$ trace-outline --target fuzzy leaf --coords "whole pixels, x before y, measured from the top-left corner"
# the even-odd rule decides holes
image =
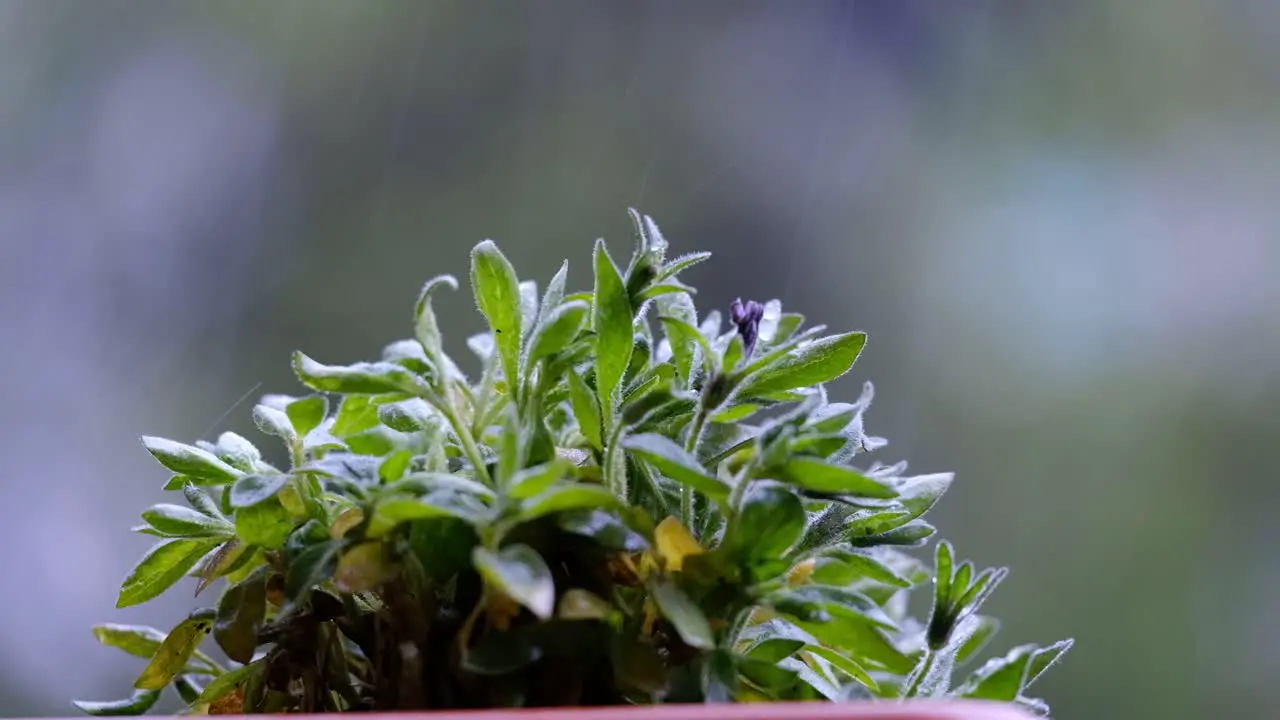
[[[275,474],[277,475],[250,475],[240,478],[230,489],[230,505],[234,508],[243,508],[259,504],[275,497],[289,479],[287,475]]]
[[[158,437],[144,436],[142,441],[145,448],[161,465],[174,472],[191,478],[203,485],[218,485],[232,482],[243,473],[206,450]]]
[[[622,379],[630,361],[633,348],[633,320],[631,303],[618,271],[608,253],[603,240],[596,242],[594,262],[595,274],[595,298],[593,324],[596,334],[596,374],[597,396],[605,413],[611,413],[613,405],[612,393]]]
[[[154,706],[161,694],[160,690],[136,690],[131,697],[113,701],[95,701],[73,700],[73,704],[76,708],[89,715],[98,716],[134,716],[143,715]]]
[[[494,335],[494,341],[502,363],[503,373],[508,382],[514,384],[518,377],[517,369],[521,342],[522,314],[519,284],[515,271],[505,256],[491,240],[485,240],[474,247],[471,253],[471,281],[477,306],[487,320]]]
[[[675,481],[690,486],[720,504],[726,501],[731,489],[727,482],[707,472],[696,459],[673,441],[662,435],[649,433],[627,437],[623,444],[627,450],[651,463],[664,475]]]
[[[300,351],[293,354],[293,365],[295,373],[304,384],[317,391],[350,394],[418,393],[427,389],[424,381],[401,365],[387,362],[360,362],[347,366],[327,365],[317,362]]]
[[[739,396],[744,398],[763,397],[777,393],[817,385],[831,381],[845,374],[853,365],[865,345],[866,335],[861,332],[852,332],[823,338],[801,347],[775,361],[755,370],[744,379],[738,390]]]
[[[210,516],[191,508],[170,504],[158,504],[143,512],[141,517],[157,530],[165,535],[183,537],[212,537],[225,538],[234,534],[234,526],[224,518]]]
[[[541,359],[565,348],[575,337],[583,324],[589,305],[582,301],[571,301],[563,304],[553,310],[535,327],[530,341],[527,362],[529,366]]]
[[[831,464],[813,458],[803,457],[795,457],[785,462],[779,470],[779,478],[805,490],[826,494],[885,499],[894,498],[897,494],[894,489],[849,467]]]

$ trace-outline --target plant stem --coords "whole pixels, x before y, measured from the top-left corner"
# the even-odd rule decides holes
[[[685,450],[696,458],[696,452],[707,416],[705,404],[700,402],[691,422],[685,445]],[[693,511],[694,499],[693,488],[684,484],[681,488],[681,517],[682,523],[687,529],[692,529],[693,523]]]
[[[433,392],[426,399],[444,415],[457,436],[465,454],[472,465],[477,478],[490,487],[494,485],[470,430],[464,425],[452,406]]]
[[[925,656],[921,663],[914,671],[911,680],[902,696],[904,698],[912,698],[916,696],[920,689],[922,683],[932,670],[936,659],[936,653],[926,647]]]

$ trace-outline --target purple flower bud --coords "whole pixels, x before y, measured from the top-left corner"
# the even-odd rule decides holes
[[[737,327],[738,333],[742,338],[744,343],[744,352],[749,357],[752,353],[758,337],[759,325],[763,317],[764,308],[761,304],[753,300],[743,302],[739,297],[730,306],[730,320]]]

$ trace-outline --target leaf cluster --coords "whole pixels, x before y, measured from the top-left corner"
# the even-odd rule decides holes
[[[222,594],[165,633],[149,627],[102,625],[93,630],[100,641],[148,661],[130,697],[116,702],[76,702],[91,715],[141,714],[172,686],[193,713],[305,712],[770,700],[964,697],[1007,701],[1048,712],[1023,692],[1071,645],[1022,646],[955,681],[955,672],[983,649],[999,625],[978,610],[1005,573],[956,562],[950,544],[938,543],[932,567],[910,553],[936,532],[924,517],[951,485],[951,474],[908,475],[906,463],[860,462],[886,442],[863,431],[872,385],[853,403],[829,401],[825,385],[849,372],[866,343],[862,332],[829,333],[778,303],[735,303],[727,325],[717,310],[700,316],[681,274],[710,257],[706,252],[673,257],[653,220],[632,210],[635,251],[622,267],[599,240],[591,258],[592,289],[570,293],[567,262],[542,290],[520,277],[493,241],[481,242],[471,253],[470,290],[490,330],[465,342],[483,370],[469,378],[446,352],[433,308],[440,292],[460,287],[451,275],[428,280],[414,305],[413,336],[387,345],[378,361],[335,366],[295,352],[292,369],[311,394],[267,396],[252,411],[257,427],[287,450],[288,466],[269,464],[254,442],[231,432],[190,445],[148,436],[143,445],[173,475],[164,487],[183,500],[150,507],[135,530],[158,539],[123,582],[117,607],[141,604],[191,576],[198,595],[216,583]],[[931,582],[935,607],[924,623],[907,616],[907,594]],[[207,634],[227,660],[225,664],[200,650]]]

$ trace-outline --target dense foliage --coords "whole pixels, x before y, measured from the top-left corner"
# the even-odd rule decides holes
[[[653,221],[632,211],[637,249],[621,272],[600,240],[592,256],[594,291],[568,294],[566,263],[540,296],[489,240],[472,252],[471,286],[491,331],[467,340],[484,369],[473,381],[446,355],[433,308],[439,290],[458,287],[449,275],[426,282],[414,310],[414,337],[389,344],[377,362],[329,366],[296,352],[293,370],[314,395],[265,397],[252,411],[258,427],[287,449],[287,468],[270,464],[252,442],[231,432],[193,446],[147,436],[143,444],[174,477],[164,486],[187,501],[148,508],[137,531],[160,538],[124,581],[117,607],[141,604],[190,576],[198,593],[225,578],[217,606],[195,611],[166,633],[142,626],[96,626],[98,640],[149,661],[125,701],[75,703],[89,714],[141,714],[172,684],[194,714],[721,701],[959,697],[1009,701],[1046,714],[1047,706],[1023,691],[1071,645],[1020,646],[956,680],[953,671],[977,655],[999,625],[977,611],[1006,573],[957,561],[949,544],[938,543],[931,568],[906,552],[935,534],[923,517],[952,483],[951,474],[906,475],[906,464],[854,466],[853,462],[886,442],[863,431],[872,385],[853,403],[829,402],[823,385],[847,373],[866,344],[864,333],[826,334],[775,302],[734,302],[726,322],[716,310],[700,318],[680,273],[709,258],[704,252],[667,259],[667,245]],[[906,615],[907,592],[931,580],[934,609],[923,624]],[[199,649],[208,633],[229,665]]]

